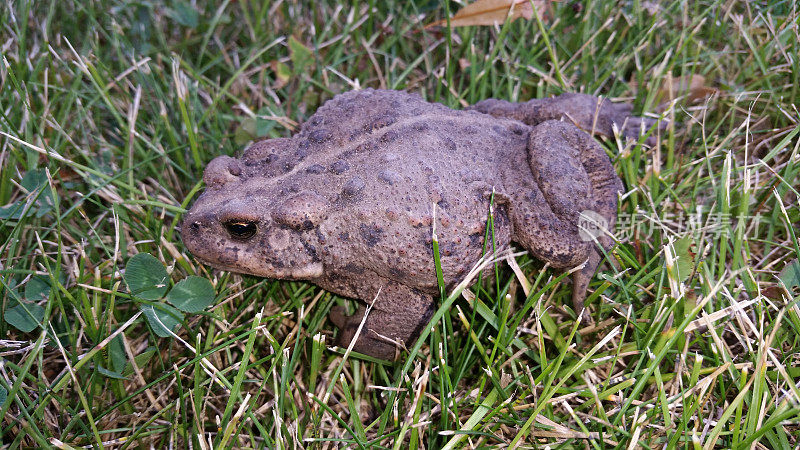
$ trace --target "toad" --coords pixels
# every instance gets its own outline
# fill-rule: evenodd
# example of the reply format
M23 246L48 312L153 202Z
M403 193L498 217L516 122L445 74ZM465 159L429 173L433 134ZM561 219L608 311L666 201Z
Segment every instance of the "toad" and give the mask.
M380 359L393 360L402 345L410 346L431 318L439 291L432 247L432 228L436 227L444 282L449 289L459 283L487 250L508 248L513 241L558 270L583 267L573 273L572 301L576 313L581 313L589 282L602 258L600 248L609 249L614 243L607 231L614 227L621 182L605 152L589 133L613 136L616 128L622 136L637 139L651 130L656 121L630 116L631 108L589 95L569 94L517 104L491 98L459 111L402 91L365 89L341 94L321 106L294 137L261 140L250 145L239 159L222 155L208 163L203 176L207 188L184 217L181 234L187 249L201 261L220 269L276 279L305 280L338 295L362 300L363 305L349 317L341 307L332 308L330 318L339 329L338 344L346 347L354 337L367 310L363 304L373 305L352 349ZM585 217L595 218L606 232L587 233L578 226Z

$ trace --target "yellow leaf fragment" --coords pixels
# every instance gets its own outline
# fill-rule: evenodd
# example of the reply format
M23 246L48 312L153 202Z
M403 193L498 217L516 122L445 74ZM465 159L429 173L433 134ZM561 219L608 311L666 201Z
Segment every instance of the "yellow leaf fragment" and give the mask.
M706 80L704 76L695 74L687 76L674 77L667 75L659 92L659 101L661 104L670 102L676 98L685 96L688 104L705 98L718 92L717 89L706 85Z
M292 73L290 68L287 65L276 60L270 61L270 66L274 73L275 78L275 82L272 88L275 89L279 89L283 87L288 83L291 78Z
M541 16L549 9L549 2L545 0L493 0L477 0L461 9L449 20L452 27L481 25L486 26L501 25L508 19L513 21L521 17L528 20L534 17L533 7L535 6ZM438 27L447 25L447 20L441 20L428 25L426 28Z

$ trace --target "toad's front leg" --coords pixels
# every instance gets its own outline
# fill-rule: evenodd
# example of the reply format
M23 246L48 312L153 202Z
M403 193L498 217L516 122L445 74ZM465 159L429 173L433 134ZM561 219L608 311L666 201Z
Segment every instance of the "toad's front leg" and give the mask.
M613 103L607 99L585 94L567 93L556 97L540 99L533 99L527 102L516 103L495 99L488 99L477 103L469 108L498 117L510 118L533 126L548 120L561 120L569 122L590 133L613 137L615 127L624 137L637 139L643 134L651 133L645 141L648 145L656 145L658 132L666 127L666 122L659 122L655 119L632 116L632 105L624 103Z
M379 359L394 360L403 346L410 347L416 340L433 315L435 304L432 297L415 289L387 280L376 295L373 289L367 289L364 298L374 299L374 303L353 347L353 350ZM330 319L339 329L337 345L346 348L355 337L367 309L360 305L355 314L346 316L342 307L336 307L331 310Z

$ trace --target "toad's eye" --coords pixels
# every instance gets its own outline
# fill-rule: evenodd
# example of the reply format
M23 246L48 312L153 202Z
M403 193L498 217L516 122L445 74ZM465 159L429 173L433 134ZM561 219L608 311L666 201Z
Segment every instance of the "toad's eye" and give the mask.
M247 240L254 236L257 230L256 222L239 220L230 220L223 223L224 226L231 237L236 240Z

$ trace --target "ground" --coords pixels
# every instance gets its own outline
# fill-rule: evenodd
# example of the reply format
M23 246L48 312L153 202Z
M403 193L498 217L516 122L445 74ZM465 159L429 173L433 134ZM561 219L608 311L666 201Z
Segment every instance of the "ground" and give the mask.
M570 448L796 448L800 443L800 330L798 242L800 167L800 13L793 1L557 2L531 16L495 26L426 27L455 13L463 4L428 1L309 2L105 1L8 2L0 8L0 311L0 441L4 447L203 448L471 448L492 446ZM200 191L203 166L217 155L238 155L253 138L289 136L323 102L337 93L361 87L405 89L458 109L491 96L514 101L569 92L585 92L634 103L635 111L670 122L657 147L611 139L603 143L624 183L614 247L589 289L590 324L576 323L567 278L524 254L482 267L496 276L469 289L444 292L425 337L394 365L334 350L329 308L352 303L304 283L280 282L217 272L196 262L185 250L176 232L183 212Z

